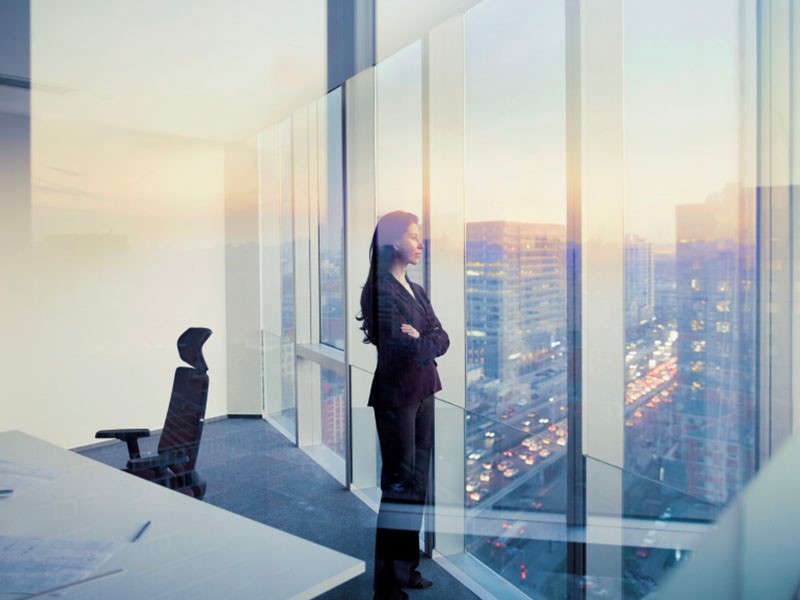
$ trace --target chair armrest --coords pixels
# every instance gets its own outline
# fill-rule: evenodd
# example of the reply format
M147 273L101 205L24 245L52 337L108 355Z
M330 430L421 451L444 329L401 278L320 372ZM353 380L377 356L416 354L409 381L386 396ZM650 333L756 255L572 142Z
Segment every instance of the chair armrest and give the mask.
M141 454L139 448L138 439L144 437L150 437L150 429L115 429L113 430L106 430L96 431L95 438L114 438L126 442L130 458L135 459L139 458Z
M143 437L150 437L150 429L113 429L111 430L101 430L96 432L95 438L115 438L126 442L129 439L137 439Z
M127 468L132 471L151 469L163 469L170 465L186 463L190 460L190 454L185 450L169 450L161 453L157 455L135 458L128 461Z

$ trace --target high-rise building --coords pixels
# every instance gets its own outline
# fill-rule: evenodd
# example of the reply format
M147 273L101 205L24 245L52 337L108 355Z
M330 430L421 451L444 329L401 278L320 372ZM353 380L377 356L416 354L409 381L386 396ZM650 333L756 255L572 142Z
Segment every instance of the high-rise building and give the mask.
M655 248L653 252L654 294L653 301L655 318L661 323L666 325L675 320L676 312L676 291L675 268L675 246L669 243L668 247Z
M674 408L676 412L677 457L685 464L686 488L690 494L718 503L725 503L739 491L754 472L755 431L755 382L756 282L753 206L747 192L730 185L721 194L713 196L704 204L680 205L676 207L676 243L678 388Z
M322 421L321 425L322 431L322 443L340 456L344 456L346 439L345 399L343 381L338 385L334 382L323 380L323 387L321 397Z
M625 325L626 329L644 324L652 321L655 315L654 310L654 291L655 287L653 251L651 243L642 237L634 235L625 235L625 285L624 290L625 312Z
M344 307L344 280L341 262L341 255L325 257L321 256L320 261L320 338L324 343L340 349L344 348L345 330Z
M486 378L509 382L531 370L563 342L565 334L565 227L560 225L498 221L467 223L466 248L466 271L467 361L470 366L480 365Z

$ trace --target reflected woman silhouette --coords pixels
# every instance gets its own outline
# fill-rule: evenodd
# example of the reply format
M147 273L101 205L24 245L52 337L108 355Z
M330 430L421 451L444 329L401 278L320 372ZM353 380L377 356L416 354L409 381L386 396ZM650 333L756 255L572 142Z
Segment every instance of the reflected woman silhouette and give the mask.
M406 268L419 262L423 248L417 217L411 213L396 211L384 215L377 224L370 248L370 270L361 295L361 327L365 335L364 342L377 346L378 358L368 404L373 407L382 457L381 484L382 495L376 533L374 588L376 600L409 598L401 588L424 589L433 584L419 573L419 535L427 490L433 441L434 407L433 395L441 389L435 358L445 353L449 345L449 338L440 323L423 288L408 279Z

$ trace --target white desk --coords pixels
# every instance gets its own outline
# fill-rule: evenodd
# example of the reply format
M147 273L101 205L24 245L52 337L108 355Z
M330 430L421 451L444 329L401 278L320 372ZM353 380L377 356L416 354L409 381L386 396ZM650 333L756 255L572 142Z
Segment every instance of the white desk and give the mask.
M69 599L198 599L221 600L312 598L364 572L365 567L362 561L169 490L50 444L19 431L0 432L0 459L59 473L60 477L35 488L0 499L0 534L78 540L105 540L124 543L117 553L95 570L97 574L123 568L125 572L70 588L63 596ZM153 522L137 542L129 542L147 520ZM15 597L0 593L0 599Z

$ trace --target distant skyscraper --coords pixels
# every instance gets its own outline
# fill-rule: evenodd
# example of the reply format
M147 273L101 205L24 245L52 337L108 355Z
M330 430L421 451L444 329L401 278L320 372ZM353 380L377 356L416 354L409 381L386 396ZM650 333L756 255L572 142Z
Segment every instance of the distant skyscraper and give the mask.
M333 386L323 380L323 385L321 405L322 409L322 438L323 444L341 456L344 456L346 435L345 416L345 402L343 385Z
M725 503L739 491L754 472L755 432L755 305L756 279L754 233L754 205L738 187L730 186L721 194L702 204L678 206L676 210L676 243L678 391L673 407L676 411L678 456L685 464L687 492L715 502Z
M676 296L675 247L671 244L668 249L663 248L653 251L654 293L654 315L662 324L668 324L676 318Z
M625 285L624 290L625 312L625 325L626 329L652 321L655 315L654 310L654 292L655 288L652 244L642 237L631 235L626 235L625 242Z
M320 338L322 342L340 349L344 348L345 329L344 324L344 281L341 262L342 254L320 257Z
M486 378L511 382L517 377L531 370L558 345L564 342L565 330L565 227L559 225L496 221L467 223L466 248L466 273L467 361L471 367L480 366Z

